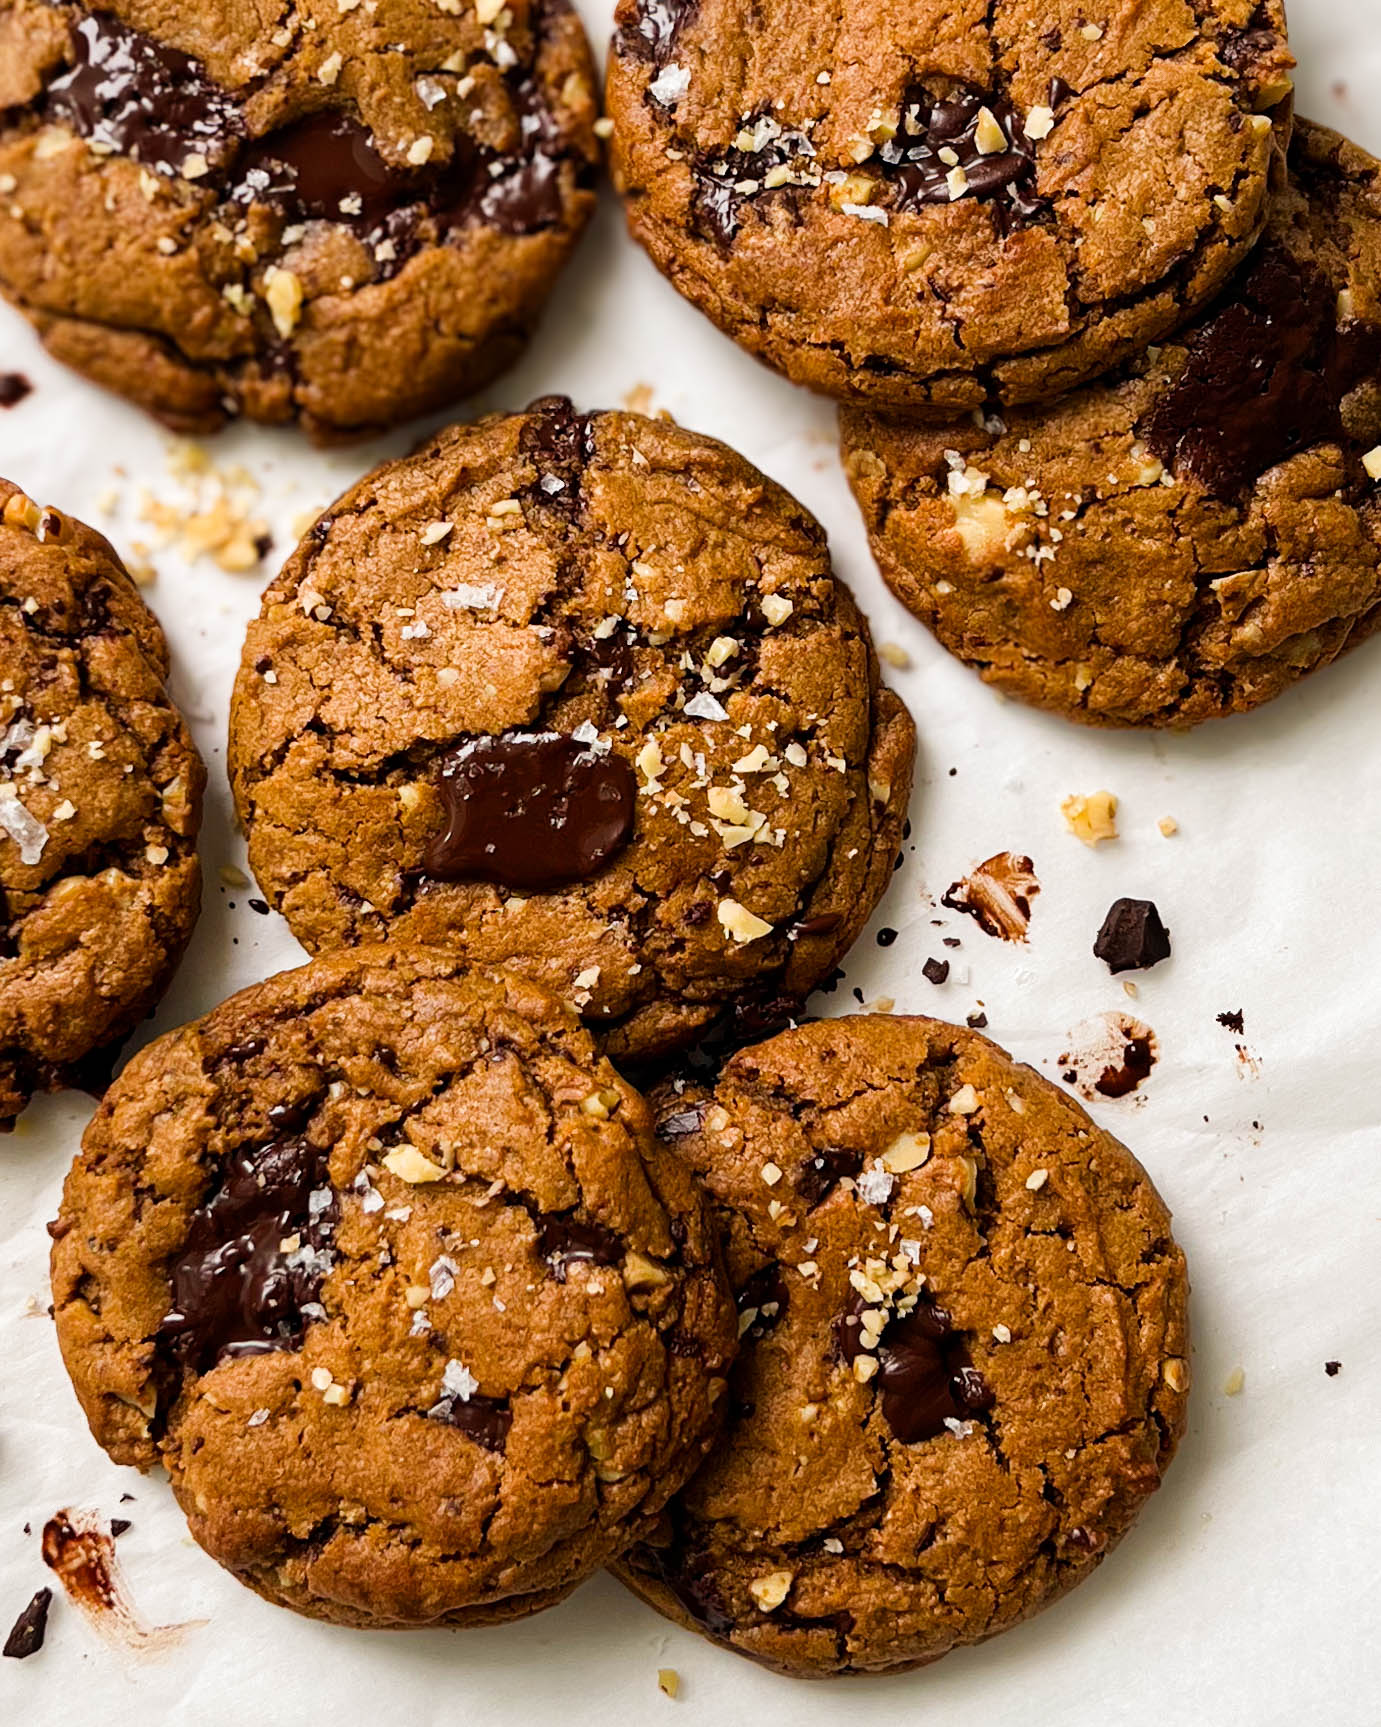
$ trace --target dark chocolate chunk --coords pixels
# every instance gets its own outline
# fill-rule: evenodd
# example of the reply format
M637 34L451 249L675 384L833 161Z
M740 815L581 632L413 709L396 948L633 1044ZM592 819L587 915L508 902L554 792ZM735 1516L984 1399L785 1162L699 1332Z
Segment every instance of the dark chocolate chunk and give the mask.
M182 1253L170 1268L171 1304L156 1333L161 1347L186 1371L203 1374L224 1358L298 1347L307 1321L304 1309L316 1304L333 1256L330 1241L339 1218L339 1202L328 1175L328 1152L298 1136L235 1152L226 1162L218 1188L191 1214ZM298 1247L285 1252L281 1243L296 1236Z
M0 376L0 409L8 409L16 406L32 393L33 387L30 381L24 374L16 372L2 372Z
M24 1659L36 1653L42 1648L46 1633L47 1617L52 1598L52 1590L46 1587L38 1590L19 1615L9 1633L3 1646L3 1657Z
M946 960L939 960L929 957L922 967L922 973L931 984L938 986L944 984L948 979L950 972L950 962Z
M705 1110L701 1104L675 1111L658 1118L655 1131L658 1138L667 1141L689 1136L699 1131L704 1119Z
M1324 1369L1327 1376L1334 1377L1340 1372L1342 1363L1337 1360L1330 1360L1324 1363Z
M1112 974L1152 967L1169 957L1172 951L1169 931L1165 928L1154 902L1123 897L1115 901L1107 913L1093 947L1094 955L1105 962Z
M753 1273L735 1297L740 1317L752 1316L744 1327L743 1334L755 1340L759 1339L777 1326L785 1316L789 1305L789 1290L780 1265L772 1262Z
M632 835L637 783L630 763L604 745L582 743L563 734L514 731L495 737L484 736L465 740L443 757L440 788L448 819L447 829L427 847L421 874L442 881L486 880L517 890L547 890L592 878L623 850Z
M512 1412L507 1401L474 1393L468 1399L454 1398L442 1400L448 1405L442 1418L489 1451L503 1452L512 1422Z
M954 201L951 177L961 170L967 183L962 197L990 201L1000 228L1005 232L1012 224L1030 220L1047 207L1034 191L1036 173L1035 142L1027 136L1016 110L1005 98L962 86L944 96L935 96L921 85L913 85L904 94L899 132L880 146L877 154L893 190L893 203L898 210ZM976 139L984 109L994 118L1008 141L1006 149L984 152Z
M910 1313L889 1317L875 1351L880 1368L871 1383L877 1386L884 1416L897 1438L909 1445L944 1433L948 1421L961 1421L992 1410L994 1395L973 1365L962 1334L953 1329L948 1313L921 1295ZM835 1335L842 1358L849 1365L863 1352L861 1316L871 1304L859 1293L835 1322Z
M728 1637L735 1627L713 1582L713 1562L706 1556L696 1556L672 1547L664 1548L646 1542L634 1547L626 1556L626 1562L635 1570L659 1582L672 1593L691 1618L711 1636Z
M580 1260L601 1265L615 1265L623 1258L623 1243L617 1235L598 1223L553 1215L543 1215L536 1219L538 1234L537 1253L550 1264L555 1281L565 1283L569 1265Z
M593 433L590 416L578 414L568 397L553 395L537 399L529 407L519 436L519 450L537 469L537 480L528 493L529 499L571 520L577 520L581 506L581 483L587 467L594 454Z
M46 118L113 152L165 173L181 174L189 156L201 155L213 166L231 152L244 132L238 100L209 79L201 62L132 28L110 12L97 11L76 19L71 26L72 65L49 83L45 106Z
M856 1177L862 1167L863 1155L860 1151L839 1147L827 1147L806 1162L795 1177L794 1186L808 1208L812 1208L822 1201L841 1179Z
M832 934L840 927L843 921L841 914L835 913L822 913L809 918L798 920L788 927L787 934L791 939Z
M728 250L740 226L744 208L755 201L789 202L798 196L798 189L789 182L777 187L766 184L774 168L809 168L817 149L802 131L782 128L770 113L744 117L741 129L753 132L766 122L777 129L770 138L764 138L761 148L749 153L734 147L717 157L701 156L692 167L695 185L691 209L694 231L714 241L721 250Z
M1343 400L1360 382L1381 372L1381 328L1352 321L1339 328L1336 289L1321 273L1302 266L1278 245L1261 245L1231 286L1221 308L1193 335L1182 375L1152 406L1137 431L1149 448L1179 474L1192 476L1215 498L1232 503L1265 472L1296 453L1322 443L1346 443L1341 411Z
M360 122L342 113L318 113L248 144L237 159L228 195L233 202L271 204L290 224L315 219L341 222L366 233L376 231L412 190L413 199L421 195L420 184L391 166L376 148L371 134Z

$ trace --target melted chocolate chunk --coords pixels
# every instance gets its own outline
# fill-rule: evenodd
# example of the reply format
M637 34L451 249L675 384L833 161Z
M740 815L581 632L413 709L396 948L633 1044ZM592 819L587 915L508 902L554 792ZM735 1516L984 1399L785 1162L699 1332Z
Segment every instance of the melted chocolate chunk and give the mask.
M1130 1094L1149 1076L1155 1063L1155 1052L1150 1038L1143 1036L1130 1036L1125 1041L1120 1066L1109 1065L1104 1067L1094 1083L1094 1089L1101 1095L1111 1098L1119 1098Z
M577 414L569 398L553 394L531 403L519 436L519 450L536 468L538 478L527 494L530 500L571 520L578 519L581 508L581 485L585 471L595 452L590 416Z
M503 1452L512 1423L512 1413L507 1401L474 1393L467 1399L454 1398L444 1400L448 1406L442 1418L491 1452Z
M376 149L371 132L356 120L344 114L320 113L251 143L239 154L228 195L233 202L273 205L289 224L315 219L341 222L366 233L378 230L407 196L420 197L420 188L391 166Z
M840 1180L857 1176L862 1166L862 1153L852 1149L837 1147L829 1147L816 1154L803 1165L793 1181L796 1190L808 1208L812 1208L821 1202Z
M549 1264L556 1282L565 1284L568 1266L579 1261L608 1266L619 1263L623 1256L623 1243L616 1234L596 1222L582 1222L565 1216L545 1215L537 1219L537 1252Z
M38 1590L15 1621L0 1652L6 1658L25 1659L42 1649L46 1633L47 1617L52 1598L52 1590L46 1587Z
M33 385L24 374L16 372L0 372L0 409L8 409L16 406L32 393Z
M703 156L695 162L693 173L695 184L691 205L692 225L698 234L713 241L722 250L728 250L740 226L744 207L754 200L767 197L791 203L799 190L789 182L779 187L768 187L764 181L771 170L782 167L809 167L817 151L807 136L798 130L782 129L770 115L745 118L742 130L754 131L765 126L777 128L773 137L763 139L762 148L748 153L735 147L718 157ZM742 190L751 184L753 191Z
M72 66L49 83L44 117L113 152L165 173L180 174L188 157L200 154L213 164L228 155L243 134L243 123L237 99L209 79L203 65L197 60L130 27L110 12L98 11L76 20L71 27Z
M561 734L517 732L467 739L443 757L440 788L448 819L447 829L427 847L421 874L440 881L486 880L517 890L544 891L592 878L626 847L633 830L637 783L631 764L615 752Z
M327 1153L300 1136L237 1152L227 1161L220 1186L191 1215L182 1254L170 1268L171 1306L158 1328L158 1342L186 1372L205 1373L223 1358L297 1348L306 1325L305 1309L317 1303L323 1279L332 1261L330 1241L339 1217L339 1200L329 1182ZM300 1245L285 1254L281 1243L294 1236Z
M1149 969L1169 957L1172 951L1169 931L1165 928L1154 902L1121 897L1113 903L1103 922L1093 948L1094 955L1105 962L1113 975L1128 970Z
M804 919L800 919L788 926L787 933L790 939L795 940L805 937L823 936L835 933L844 921L840 913L823 913Z
M1136 430L1148 447L1179 474L1193 476L1213 498L1232 503L1268 470L1296 453L1326 442L1348 444L1340 412L1345 397L1365 379L1381 375L1381 329L1355 321L1338 327L1336 288L1318 272L1304 268L1277 244L1264 243L1230 289L1227 302L1193 335L1182 375L1156 402Z
M1016 222L1029 221L1047 207L1034 191L1036 173L1035 144L1026 134L1017 112L1006 99L963 86L944 97L933 96L924 86L914 85L904 95L900 131L879 147L878 156L893 187L893 206L905 210L926 204L953 202L951 175L961 169L966 183L962 197L994 201L995 214L1003 230ZM998 123L1007 141L1007 148L984 153L976 138L985 108Z
M681 30L698 9L698 0L637 0L631 22L623 26L620 39L623 49L634 56L660 66L667 60Z
M789 1305L789 1289L778 1263L769 1263L751 1276L736 1296L736 1303L741 1319L748 1319L740 1334L758 1340L777 1326L785 1316Z
M909 1314L889 1318L875 1352L880 1366L872 1382L877 1386L885 1419L898 1439L909 1445L944 1433L948 1421L961 1421L992 1410L994 1395L972 1363L962 1335L953 1329L948 1314L922 1296ZM857 1293L835 1323L835 1334L843 1360L850 1365L863 1352L861 1316L870 1304Z

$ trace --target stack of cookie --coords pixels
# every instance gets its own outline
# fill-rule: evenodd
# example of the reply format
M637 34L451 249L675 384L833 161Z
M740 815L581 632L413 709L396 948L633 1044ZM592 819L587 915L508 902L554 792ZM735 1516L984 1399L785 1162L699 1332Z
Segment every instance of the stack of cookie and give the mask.
M674 284L741 344L789 377L840 399L843 458L885 579L946 647L1006 694L1092 724L1181 727L1258 705L1375 630L1381 602L1381 164L1331 131L1292 117L1292 69L1281 0L1086 4L1086 0L1003 0L960 17L946 0L919 0L865 19L729 0L622 0L609 72L615 172L635 235Z
M143 1049L105 1094L52 1225L55 1314L64 1358L96 1438L121 1462L166 1466L197 1540L254 1590L307 1614L354 1625L490 1624L549 1606L604 1564L671 1617L787 1673L913 1667L1016 1623L1084 1576L1128 1527L1175 1452L1188 1395L1185 1265L1146 1173L1070 1099L972 1031L881 1016L791 1025L861 932L894 871L911 791L915 735L811 514L727 447L668 423L548 399L444 432L352 487L301 539L250 625L230 717L230 777L258 882L313 958ZM1188 720L1268 693L1363 629L1376 572L1361 450L1375 402L1369 162L1307 129L1286 188L1290 64L1275 0L1080 8L1009 0L968 25L931 3L862 28L719 0L625 5L609 73L616 169L636 231L683 291L789 376L848 398L850 463L890 579L1000 681L1093 718ZM265 41L253 9L188 9L167 42L133 4L102 11L16 0L0 75L0 281L60 356L180 426L293 419L320 437L398 421L476 387L513 358L590 209L595 130L588 47L565 5L347 6ZM0 701L0 873L9 928L0 964L0 1116L79 1074L155 1001L193 925L202 768L166 695L163 638L103 539L4 486L0 579L7 673ZM942 431L880 414L949 415Z

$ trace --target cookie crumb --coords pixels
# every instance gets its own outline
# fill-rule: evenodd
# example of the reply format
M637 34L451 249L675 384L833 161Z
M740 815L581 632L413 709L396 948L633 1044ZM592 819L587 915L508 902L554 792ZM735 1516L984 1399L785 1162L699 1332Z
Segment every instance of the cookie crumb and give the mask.
M1157 825L1162 836L1168 838L1176 834L1179 830L1179 825L1176 819L1170 816L1161 817Z
M1245 1374L1243 1368L1239 1366L1232 1370L1224 1384L1224 1394L1230 1397L1235 1397L1242 1392L1245 1382Z
M678 1696L680 1685L679 1673L675 1669L667 1668L660 1668L657 1674L657 1682L659 1690L665 1695L673 1700Z

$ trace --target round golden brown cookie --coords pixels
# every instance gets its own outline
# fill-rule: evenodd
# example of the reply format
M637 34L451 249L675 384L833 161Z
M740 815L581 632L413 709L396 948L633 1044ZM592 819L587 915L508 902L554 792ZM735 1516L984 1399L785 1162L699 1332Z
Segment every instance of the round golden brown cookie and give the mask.
M34 503L9 482L0 479L0 1129L9 1127L34 1093L71 1084L100 1085L122 1039L158 1001L187 945L200 907L200 878L196 847L205 774L185 723L163 689L170 662L164 636L107 540L80 522Z
M1301 121L1292 147L1290 188L1276 200L1266 238L1202 323L1113 376L1045 409L1018 410L941 431L911 427L847 409L840 418L845 463L886 581L946 647L1006 694L1092 724L1182 726L1260 705L1373 631L1381 615L1381 163L1333 133Z
M343 436L405 420L482 387L520 353L557 273L594 208L594 76L587 40L567 0L435 5L431 0L331 0L272 19L248 0L173 8L129 0L98 10L47 0L0 0L0 289L34 322L52 354L181 430L210 430L234 414L269 422L299 421L317 437Z
M822 529L800 505L725 446L666 423L619 412L578 416L564 398L547 398L522 413L446 430L412 456L371 473L320 519L270 588L246 642L231 714L230 771L256 877L309 951L383 937L462 948L479 963L512 962L579 1007L615 1058L653 1055L689 1042L726 1009L798 1003L845 953L890 879L905 822L914 750L914 728L901 702L882 686L864 618L831 567Z
M97 1439L118 1462L166 1466L197 1541L262 1595L320 1618L375 1626L496 1622L554 1603L646 1526L709 1448L734 1347L734 1314L707 1211L688 1170L652 1137L648 1107L598 1055L575 1016L536 986L504 973L468 971L454 955L381 946L331 956L253 987L140 1053L117 1080L87 1132L52 1231L55 1314L64 1360Z
M614 125L613 168L633 232L675 286L742 346L794 380L843 399L917 413L954 414L994 397L1013 402L1050 399L1180 325L1215 292L1258 235L1289 130L1292 61L1279 0L1046 0L998 0L956 8L952 0L918 0L883 11L736 0L620 0L605 97Z
M667 1616L767 1665L804 1677L918 1666L1019 1622L1084 1577L1124 1532L1168 1465L1184 1424L1187 1387L1185 1267L1164 1206L1136 1161L1063 1093L979 1035L929 1020L857 1016L795 1029L732 1059L712 1095L675 1101L658 1128L706 1182L723 1230L744 1334L725 1437L650 1540L629 1551L616 1573Z

